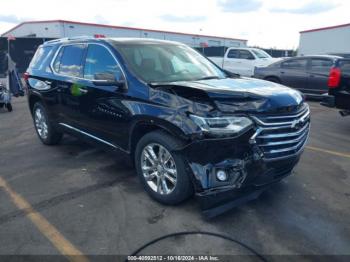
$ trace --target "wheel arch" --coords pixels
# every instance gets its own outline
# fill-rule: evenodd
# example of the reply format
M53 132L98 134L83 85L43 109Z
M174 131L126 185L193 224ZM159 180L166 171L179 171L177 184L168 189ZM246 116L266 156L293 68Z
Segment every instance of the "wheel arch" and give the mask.
M131 157L133 157L135 152L136 146L137 144L144 135L151 132L156 130L160 130L183 141L187 141L189 139L184 132L184 131L175 125L164 120L154 119L151 119L147 120L139 121L133 124L131 130L129 138L129 150Z
M29 105L29 107L31 114L33 114L33 110L35 103L39 102L43 102L42 97L41 99L40 95L36 94L31 94L29 97L28 101Z
M277 83L282 83L281 78L275 75L269 75L265 77L264 76L264 80L269 81L273 79L277 80ZM270 81L273 82L275 81Z

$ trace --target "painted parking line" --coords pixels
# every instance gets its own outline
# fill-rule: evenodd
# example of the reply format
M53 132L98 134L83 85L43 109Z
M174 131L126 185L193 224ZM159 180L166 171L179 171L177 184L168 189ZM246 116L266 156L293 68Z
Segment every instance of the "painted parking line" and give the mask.
M307 149L320 152L329 154L342 157L349 158L350 158L350 154L343 153L335 151L323 149L321 148L309 146L306 146Z
M61 254L67 257L69 261L76 262L87 262L88 260L81 251L80 251L71 243L52 225L39 213L33 209L31 205L21 196L12 189L3 178L0 177L0 188L3 188L5 192L9 195L14 204L22 211L26 212L26 215L31 221L38 229L56 248Z

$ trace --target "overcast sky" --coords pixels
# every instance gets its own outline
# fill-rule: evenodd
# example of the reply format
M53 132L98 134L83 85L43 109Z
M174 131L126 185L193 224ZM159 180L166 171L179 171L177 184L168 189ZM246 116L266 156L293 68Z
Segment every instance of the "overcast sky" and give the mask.
M60 19L116 25L184 32L241 38L248 40L248 44L264 47L291 48L297 48L299 40L299 31L321 27L350 23L349 13L350 5L350 0L92 0L54 0L31 0L27 1L19 0L2 0L0 11L0 34L23 21L32 20L47 20Z

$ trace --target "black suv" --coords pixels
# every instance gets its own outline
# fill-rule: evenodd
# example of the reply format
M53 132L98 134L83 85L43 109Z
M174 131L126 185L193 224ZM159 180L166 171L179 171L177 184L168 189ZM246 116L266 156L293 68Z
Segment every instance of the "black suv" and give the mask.
M43 143L49 145L58 144L64 132L95 142L115 151L122 151L130 157L147 192L157 201L167 204L178 204L196 193L208 215L218 211L218 203L226 209L240 202L257 197L267 186L290 174L300 157L309 133L309 108L298 91L267 81L242 78L225 72L190 47L177 42L143 39L90 39L79 38L49 41L39 47L25 75L28 91L29 106L37 133Z

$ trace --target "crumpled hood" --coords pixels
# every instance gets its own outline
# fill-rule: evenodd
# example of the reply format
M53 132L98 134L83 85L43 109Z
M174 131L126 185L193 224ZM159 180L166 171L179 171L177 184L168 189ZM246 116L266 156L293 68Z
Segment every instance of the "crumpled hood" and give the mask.
M299 91L286 87L282 85L262 80L241 77L243 78L234 78L218 79L195 81L187 81L171 83L172 85L186 87L193 89L204 91L208 96L216 105L221 112L251 112L258 113L262 112L275 113L292 112L298 110L302 104L304 99L302 95Z

